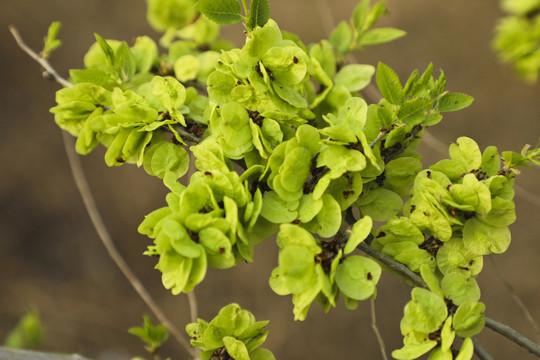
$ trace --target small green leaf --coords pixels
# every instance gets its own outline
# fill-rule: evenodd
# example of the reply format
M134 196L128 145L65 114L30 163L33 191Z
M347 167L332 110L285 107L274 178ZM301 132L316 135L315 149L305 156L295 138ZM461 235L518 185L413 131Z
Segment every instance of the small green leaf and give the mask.
M353 36L352 31L350 25L346 21L342 21L333 31L330 36L330 43L332 44L339 54L346 55L350 50L351 44L353 40Z
M105 55L109 65L114 66L115 62L115 55L113 50L106 40L96 33L94 33L97 42Z
M41 322L39 314L36 310L30 309L25 316L21 318L16 326L7 336L4 343L4 346L13 348L24 349L35 349L40 345L43 339L43 326Z
M223 338L223 342L228 353L232 359L239 360L250 360L249 354L245 344L242 341L238 340L231 336L226 336Z
M374 261L368 258L360 256L352 256L345 258L337 268L335 279L336 283L343 294L348 297L355 300L365 300L371 296L376 292L376 285L380 278L382 271L379 265Z
M460 110L465 108L469 106L474 100L474 98L468 95L461 93L449 93L451 94L446 94L441 97L438 104L437 110L441 112L450 112Z
M480 298L480 289L475 279L472 277L461 272L454 271L446 274L441 281L441 287L446 298L450 299L455 304L459 306L460 305L467 302L477 302Z
M468 302L461 304L454 315L453 326L458 336L465 338L466 337L471 337L477 335L483 329L485 322L485 318L484 314L485 310L485 305L481 302Z
M377 85L383 97L391 103L398 105L402 104L404 95L402 85L396 73L387 65L379 61L376 74L376 79Z
M267 0L252 0L250 6L250 23L252 28L255 28L257 26L262 27L266 24L269 19L269 6Z
M45 59L47 59L53 51L62 45L62 41L56 38L61 27L61 22L55 21L49 26L47 35L44 40L44 47L40 55Z
M437 330L438 330L448 315L447 307L442 297L422 288L414 288L412 292L412 300L405 305L404 314L411 327L416 331L428 334Z
M133 327L127 330L128 332L138 337L146 343L146 348L150 353L154 353L168 338L169 334L166 328L162 325L154 326L151 321L147 315L143 316L144 320L144 327Z
M457 144L451 144L449 148L449 154L451 159L459 162L469 171L479 168L482 162L482 155L479 148L477 143L473 140L467 137L461 137L457 139Z
M367 238L371 231L373 225L373 221L369 216L365 216L354 224L352 228L352 232L345 246L344 250L344 254L347 255L354 251L359 244Z
M199 0L197 5L197 9L211 20L219 24L223 25L227 25L236 23L242 20L241 11L241 6L237 0Z
M361 46L375 45L389 42L397 39L402 37L406 35L406 32L402 30L394 28L379 28L370 30L365 33L360 37L359 42Z
M338 72L334 80L335 84L338 85L342 84L351 92L359 91L365 88L371 81L372 76L375 72L375 68L373 66L369 65L352 64L344 67Z

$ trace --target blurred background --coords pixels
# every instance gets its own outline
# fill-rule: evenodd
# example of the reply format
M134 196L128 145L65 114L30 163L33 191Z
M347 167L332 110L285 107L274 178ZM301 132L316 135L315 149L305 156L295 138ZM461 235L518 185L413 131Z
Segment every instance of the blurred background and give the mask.
M48 26L54 19L63 22L60 38L65 42L50 61L65 77L69 68L82 68L82 57L94 40L93 31L107 38L131 41L134 36L147 34L156 39L160 36L146 24L144 0L1 0L0 5L0 163L2 167L0 179L0 342L30 306L39 310L45 327L45 338L39 350L68 353L75 352L96 360L128 359L136 355L146 356L141 341L126 332L129 327L142 324L142 315L150 313L108 256L89 220L71 176L60 133L48 109L54 105L54 93L60 86L41 78L40 67L17 47L6 27L15 25L29 45L39 51ZM499 64L490 47L495 23L502 15L496 1L388 0L389 14L379 24L403 29L409 34L396 42L368 49L355 55L360 62L375 65L380 60L391 66L405 80L413 69L423 70L431 62L447 74L449 91L462 91L477 99L469 109L445 115L445 121L430 130L446 146L460 136L473 137L482 148L494 144L501 150L519 151L525 143L536 144L540 133L540 85L527 85L517 78L509 66ZM234 302L253 312L258 320L270 320L267 344L279 360L300 359L381 359L378 345L370 324L369 302L361 303L356 311L346 310L342 302L326 316L315 303L304 322L293 322L291 297L274 295L267 283L270 272L277 264L277 250L273 240L256 247L255 262L224 271L210 270L205 281L196 288L200 317L210 320L222 306ZM129 264L180 329L190 320L185 296L173 296L161 286L160 273L153 269L156 260L141 255L150 241L136 230L144 215L164 205L165 189L159 180L132 166L108 169L103 160L104 149L97 149L82 161L96 200L114 240ZM503 278L510 282L535 319L540 320L540 212L538 199L518 190L516 223L511 226L513 242L506 254L487 258L479 280L488 316L511 326L532 339L536 335L496 272L497 267ZM271 15L283 29L297 33L308 44L326 36L322 21L348 19L356 0L334 0L328 9L321 8L312 0L270 0ZM384 273L378 288L377 321L388 351L401 347L399 324L404 305L410 298L410 287ZM525 350L486 329L477 337L496 359L535 359ZM540 186L540 170L524 170L516 182L523 188L536 193ZM187 359L186 351L170 339L161 353L174 359ZM424 165L428 166L445 156L423 145ZM241 26L225 28L225 36L239 44L243 43Z

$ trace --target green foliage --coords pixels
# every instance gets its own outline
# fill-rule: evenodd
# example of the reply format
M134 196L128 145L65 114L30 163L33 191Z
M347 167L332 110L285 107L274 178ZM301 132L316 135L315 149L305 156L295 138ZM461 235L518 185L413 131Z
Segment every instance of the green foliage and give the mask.
M51 53L62 45L62 41L59 39L57 37L61 27L61 22L55 21L49 26L47 35L44 39L44 47L40 54L42 58L46 59L50 57Z
M446 91L446 77L442 70L436 80L431 63L422 74L415 69L405 82L387 64L345 64L344 59L351 51L397 39L405 33L398 29L372 27L386 11L384 2L360 1L348 22L342 21L327 39L306 46L297 36L282 31L270 17L267 0L253 0L248 10L246 1L226 0L214 1L148 0L148 19L154 28L165 33L159 42L165 50L161 55L156 43L148 37L138 37L132 46L122 41L102 39L99 34L83 60L86 68L69 72L74 86L56 92L55 123L77 137L76 150L85 155L101 144L106 148L105 161L110 167L132 162L163 181L168 190L165 206L148 214L137 230L153 240L144 255L156 256L164 287L175 294L191 292L205 278L208 266L223 270L254 259L254 247L277 233L278 259L268 283L277 295L292 295L294 319L303 321L315 300L327 311L336 306L341 293L348 309L355 309L360 301L376 297L376 287L383 269L378 262L353 253L362 244L389 257L422 276L428 288L414 288L400 325L405 345L392 353L396 359L414 359L430 352L429 359L451 359L455 335L465 339L456 359L472 359L473 344L470 338L483 330L485 309L476 279L482 269L484 256L506 252L511 240L509 226L515 221L514 180L521 167L540 165L540 149L527 146L520 153L502 152L492 145L482 152L474 140L461 136L449 149L449 157L425 169L415 149L422 140L425 129L441 122L444 114L471 106L473 98L463 93ZM202 320L187 326L193 345L202 349L201 358L274 359L270 351L258 347L266 340L265 322L255 322L253 315L234 304L224 307L210 324ZM219 38L220 26L243 20L247 29L245 43L237 49ZM144 327L130 330L145 341L151 353L165 340L166 333L146 318ZM361 93L374 81L383 98L377 103L368 104ZM185 186L178 181L190 168L189 150L193 155L196 169ZM49 37L56 40L54 28Z
M503 0L502 6L507 15L500 20L496 28L496 34L492 45L494 49L498 54L501 61L505 62L512 63L517 73L525 80L531 83L537 81L540 71L540 1L536 0Z
M31 308L19 321L15 327L9 332L4 341L4 346L19 349L36 349L42 343L44 335L44 330L38 311Z
M260 321L256 322L253 314L246 310L241 309L239 305L234 303L226 306L221 309L216 317L209 322L199 319L197 323L191 323L186 326L186 331L190 337L192 345L202 350L199 356L202 359L224 359L228 358L240 360L275 360L274 355L268 350L260 347L266 339L269 331L263 330L269 321Z
M168 338L169 334L166 328L162 325L154 326L148 316L143 316L144 322L143 327L133 327L127 330L128 332L138 337L145 343L145 347L147 351L151 354L155 354L157 350Z

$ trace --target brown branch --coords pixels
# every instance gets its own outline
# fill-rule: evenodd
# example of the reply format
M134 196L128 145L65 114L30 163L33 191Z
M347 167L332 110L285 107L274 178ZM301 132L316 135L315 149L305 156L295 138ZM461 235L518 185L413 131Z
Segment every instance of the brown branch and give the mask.
M117 249L104 223L96 204L82 168L79 157L74 150L74 142L72 137L62 130L63 139L71 170L73 176L76 184L92 223L96 230L109 255L130 283L137 293L158 319L169 331L173 336L186 350L192 357L197 358L197 352L193 349L188 341L171 321L167 317L136 276ZM42 58L24 43L17 30L11 25L10 30L18 44L24 51L45 68L46 71L52 75L57 82L66 87L74 86L58 74L46 60Z

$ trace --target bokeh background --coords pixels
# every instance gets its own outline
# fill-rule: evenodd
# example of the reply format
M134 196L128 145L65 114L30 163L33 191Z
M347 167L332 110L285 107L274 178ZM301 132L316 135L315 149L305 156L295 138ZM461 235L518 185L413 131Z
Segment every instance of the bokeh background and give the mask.
M0 342L30 305L39 310L46 330L41 351L76 352L96 360L128 359L145 353L141 341L126 332L128 328L142 323L142 315L150 313L108 256L89 220L71 176L60 133L47 109L53 106L57 84L42 80L39 66L17 48L7 29L8 24L15 25L32 48L41 49L43 37L50 22L56 19L64 24L61 34L64 44L53 56L52 63L61 74L82 66L82 57L93 41L93 31L105 37L130 41L134 36L148 34L156 39L160 36L147 25L145 17L146 3L142 0L1 0L0 8ZM477 99L466 111L447 114L444 121L431 131L445 145L464 135L476 139L482 148L492 145L518 152L525 143L536 144L540 135L540 85L526 85L517 78L510 67L499 64L489 47L495 24L502 14L496 1L388 0L389 14L379 24L405 29L409 35L397 42L368 49L356 54L360 62L375 65L379 60L387 63L405 80L413 69L423 70L431 61L446 72L449 90L466 92ZM347 311L342 303L325 316L318 305L313 306L305 322L293 322L291 296L279 297L267 286L267 278L277 263L277 249L272 240L257 247L254 264L244 264L227 271L210 270L205 281L196 290L201 318L211 319L222 306L234 301L253 312L259 320L270 319L270 334L266 344L280 360L303 359L381 359L377 343L370 326L369 302L360 305L356 311ZM102 148L82 160L97 202L116 244L136 273L180 329L190 320L185 296L172 296L161 286L159 273L153 269L156 260L141 255L150 241L135 231L144 215L163 205L166 192L161 182L133 166L109 169L104 165ZM517 205L518 221L512 226L513 242L506 254L487 258L479 280L488 316L510 325L531 338L536 334L496 272L497 267L503 278L510 282L535 319L540 320L540 211L538 199L525 192L518 192ZM270 0L271 15L283 29L298 33L305 42L315 42L326 35L321 19L348 19L356 0L333 0L329 9L320 8L314 0ZM377 302L377 321L388 351L401 347L399 324L403 307L410 297L410 288L386 273L380 281ZM486 329L478 338L496 359L535 359L526 351ZM525 170L516 182L533 193L540 187L540 170ZM163 355L178 359L188 359L185 351L171 339L163 350ZM424 165L432 164L444 156L423 145ZM241 27L225 28L225 35L239 44L243 41Z

